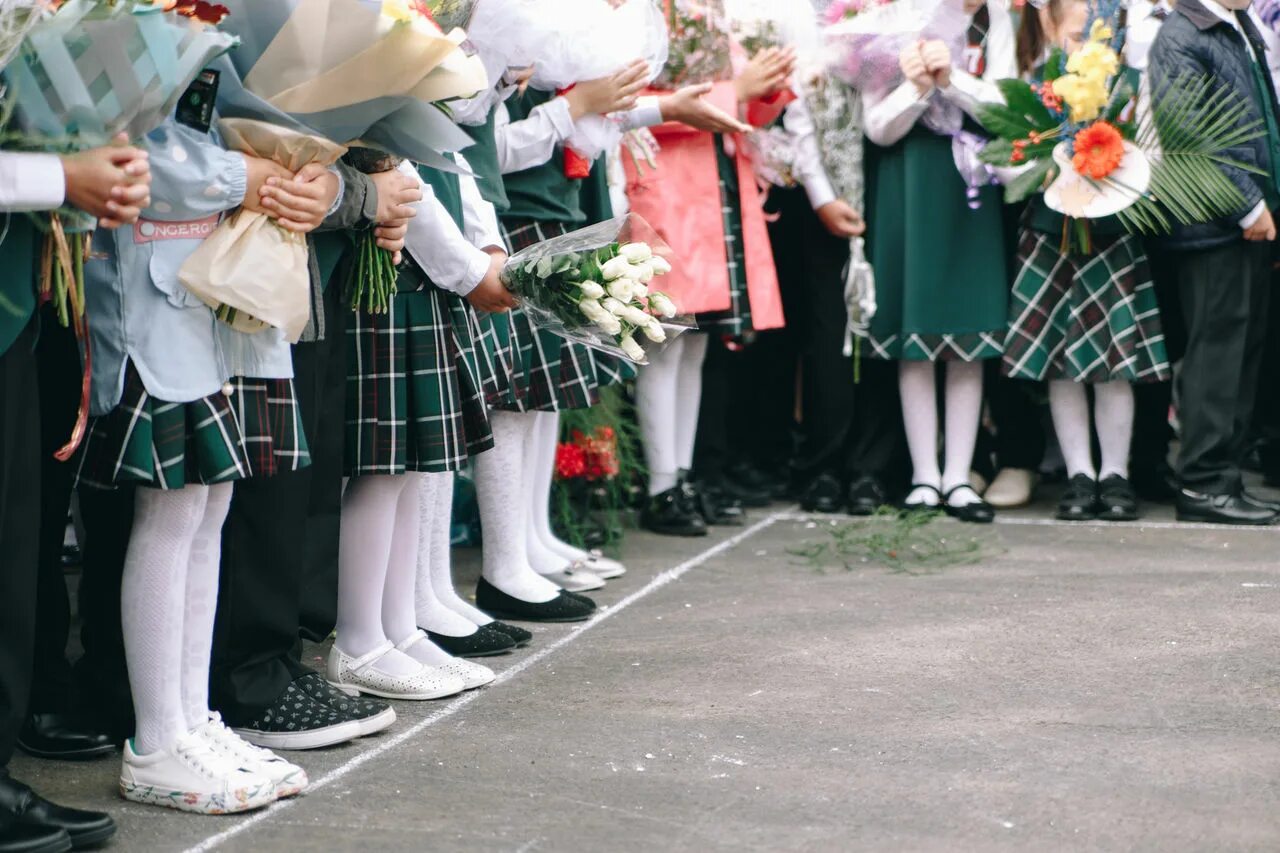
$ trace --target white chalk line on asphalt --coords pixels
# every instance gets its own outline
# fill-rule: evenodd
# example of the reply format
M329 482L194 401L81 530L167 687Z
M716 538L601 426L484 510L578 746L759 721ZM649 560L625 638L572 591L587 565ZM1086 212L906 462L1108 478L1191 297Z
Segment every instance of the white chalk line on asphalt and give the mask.
M1108 530L1114 529L1127 530L1192 530L1226 532L1280 533L1280 526L1225 525L1195 522L1159 521L1106 522L1102 521L1075 522L1057 519L1002 515L997 513L994 525L1054 527L1084 529L1088 528ZM793 511L779 513L774 521L825 523L836 522L865 521L870 517L841 514L813 514ZM981 525L974 525L974 529L981 529Z
M484 690L464 694L433 713L376 746L366 749L310 784L306 796L282 801L240 820L232 826L188 848L184 853L207 853L238 835L276 816L343 778L358 768L409 741L428 728L458 713L483 696ZM779 512L771 515L680 564L657 575L647 584L591 618L563 636L498 674L489 689L510 681L600 624L656 591L677 580L686 573L722 553L733 548L780 521L788 519L788 512Z

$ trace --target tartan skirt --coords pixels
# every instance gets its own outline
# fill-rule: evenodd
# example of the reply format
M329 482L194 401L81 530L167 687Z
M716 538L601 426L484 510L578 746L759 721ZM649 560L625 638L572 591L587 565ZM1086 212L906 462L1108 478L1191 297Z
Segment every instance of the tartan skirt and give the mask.
M522 310L515 309L508 315L512 333L519 345L513 376L517 390L513 395L519 402L497 406L522 411L555 411L588 408L598 402L599 383L592 352L583 345L571 342L555 334L534 328ZM568 233L569 229L562 223L525 220L505 220L503 224L504 236L513 254L548 239Z
M1164 381L1171 377L1155 289L1146 255L1138 238L1127 234L1111 237L1095 237L1093 255L1062 254L1060 237L1029 229L1022 230L1018 251L1019 271L1013 287L1010 312L1011 321L1005 345L1003 371L1010 377L1036 380L1067 379L1089 383L1125 380L1134 383Z
M230 396L221 392L187 403L170 403L150 396L132 362L128 364L121 401L110 414L92 419L77 464L77 484L106 490L126 483L173 491L189 484L216 484L303 468L311 463L292 380L233 379Z
M486 401L486 383L493 384L479 340L481 333L474 313L462 298L429 285L416 291L396 293L387 314L354 313L347 330L348 371L346 405L344 469L347 475L402 474L408 471L440 473L460 470L471 457L494 446Z

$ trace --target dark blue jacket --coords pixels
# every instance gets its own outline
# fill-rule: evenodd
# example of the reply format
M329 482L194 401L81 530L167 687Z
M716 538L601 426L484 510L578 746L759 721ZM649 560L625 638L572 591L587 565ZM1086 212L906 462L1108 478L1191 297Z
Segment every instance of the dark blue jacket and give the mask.
M1207 9L1204 4L1213 0L1179 0L1173 12L1161 27L1150 53L1149 73L1153 98L1184 75L1193 75L1192 79L1213 78L1217 86L1209 91L1213 96L1224 90L1235 93L1249 109L1242 123L1259 122L1265 129L1265 120L1253 95L1254 83L1252 60L1243 35ZM1171 233L1160 241L1167 249L1200 250L1214 248L1243 240L1243 232L1238 223L1263 199L1269 175L1253 173L1221 163L1218 168L1237 186L1245 200L1240 209L1219 220L1191 225L1175 225ZM1272 159L1265 132L1252 141L1223 152L1225 157L1270 172ZM1265 55L1259 45L1259 57L1266 69ZM1269 84L1264 96L1275 98Z

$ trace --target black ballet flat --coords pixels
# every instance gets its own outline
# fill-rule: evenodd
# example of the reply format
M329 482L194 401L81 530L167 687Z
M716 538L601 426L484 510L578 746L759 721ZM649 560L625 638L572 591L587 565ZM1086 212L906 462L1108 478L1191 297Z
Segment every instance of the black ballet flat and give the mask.
M516 648L523 648L529 645L535 636L531 632L519 627L496 620L483 627L498 631L504 634L513 640Z
M977 496L977 492L968 484L962 484L947 491L943 498L945 511L949 516L965 523L988 524L993 522L995 517L995 509L979 497L979 501L960 506L953 506L951 502L953 495L962 490L966 489L972 492Z
M907 498L918 489L926 489L934 493L938 502L932 505L925 503L908 503L905 497L899 507L900 511L911 513L935 512L943 509L944 498L939 489L931 485L915 483L907 491Z
M527 602L506 594L481 577L477 587L476 603L479 608L495 618L510 619L518 621L557 623L585 621L591 617L597 609L595 603L590 599L561 590L557 597L547 602Z
M479 626L473 634L460 637L441 634L427 630L429 640L453 656L466 658L485 657L508 653L517 647L516 641L510 636L499 630L495 630L491 625Z

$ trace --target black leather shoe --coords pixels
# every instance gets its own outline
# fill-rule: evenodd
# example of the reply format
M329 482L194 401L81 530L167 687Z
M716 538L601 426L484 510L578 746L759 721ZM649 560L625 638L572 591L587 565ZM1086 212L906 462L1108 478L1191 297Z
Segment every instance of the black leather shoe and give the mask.
M1272 501L1252 493L1246 489L1242 489L1240 496L1248 503L1258 507L1280 513L1280 502Z
M761 508L768 507L772 502L774 496L770 487L754 485L754 478L747 478L744 474L744 479L740 479L730 476L725 476L713 478L702 478L703 485L713 485L730 498L737 499L744 506L750 508ZM754 468L749 469L755 473Z
M491 628L505 634L515 642L517 648L522 648L528 646L532 641L534 635L525 629L510 625L496 620L483 627Z
M874 476L864 475L855 480L849 488L847 500L847 510L851 515L863 517L873 515L889 503L888 495L880 481Z
M1098 484L1097 517L1103 521L1133 521L1139 517L1137 496L1130 482L1124 477L1114 474L1101 479Z
M108 735L94 729L86 715L78 714L31 714L27 718L19 734L17 745L25 752L36 757L55 760L87 760L114 753L116 746Z
M1211 495L1180 489L1177 499L1177 519L1181 521L1246 526L1266 526L1274 523L1280 515L1275 511L1249 503L1243 496L1233 494Z
M1058 505L1057 519L1069 521L1087 521L1096 519L1099 513L1098 482L1086 474L1077 474L1070 479Z
M64 830L18 824L16 821L0 816L0 853L65 853L73 849L69 834Z
M105 842L115 834L116 826L111 817L104 813L79 810L57 805L39 796L27 786L14 780L6 774L0 776L0 810L9 826L28 829L35 833L55 834L61 830L69 837L71 848L78 850Z
M988 524L993 522L995 517L995 511L992 506L981 499L969 484L962 484L951 489L943 496L945 513L953 518L966 523ZM959 491L968 490L979 500L961 505L952 503L953 498Z
M716 484L703 484L685 481L682 485L687 507L692 507L707 525L730 526L741 526L745 521L745 512L740 501L725 495Z
M504 654L514 650L516 646L515 640L506 634L487 625L479 627L473 634L460 637L451 636L428 631L428 639L453 656L466 658L485 657Z
M681 486L677 486L650 498L641 513L640 520L641 527L651 532L666 536L700 537L709 534L706 523L692 506L688 505L687 498Z
M788 482L786 477L778 476L748 462L739 462L728 467L726 479L730 479L739 486L758 493L764 493L776 498L780 497L788 491Z
M806 512L835 513L840 511L843 496L841 483L830 474L820 474L811 481L802 493L800 503L802 509Z
M481 577L478 583L475 602L479 608L494 617L519 621L563 623L584 621L592 616L597 608L591 599L561 590L557 597L547 602L527 602L506 594Z

